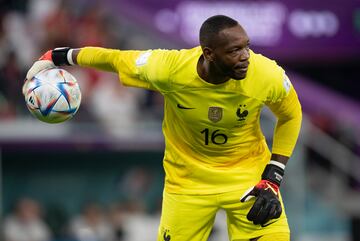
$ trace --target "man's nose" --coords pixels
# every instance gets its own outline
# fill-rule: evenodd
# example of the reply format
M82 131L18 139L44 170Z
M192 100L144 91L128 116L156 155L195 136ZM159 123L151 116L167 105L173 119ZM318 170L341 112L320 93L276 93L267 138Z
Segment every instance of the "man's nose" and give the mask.
M246 49L242 50L242 51L240 55L240 61L245 61L249 59L250 55L249 50Z

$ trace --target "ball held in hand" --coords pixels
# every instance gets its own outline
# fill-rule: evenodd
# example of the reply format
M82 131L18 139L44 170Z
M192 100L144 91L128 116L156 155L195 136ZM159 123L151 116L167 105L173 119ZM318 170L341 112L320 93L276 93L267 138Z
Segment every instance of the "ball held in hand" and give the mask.
M41 71L31 78L26 80L23 87L23 93L25 97L25 101L28 108L32 115L44 122L51 123L60 123L72 118L78 110L81 102L81 92L79 86L75 77L65 70L58 68L53 68L47 69Z

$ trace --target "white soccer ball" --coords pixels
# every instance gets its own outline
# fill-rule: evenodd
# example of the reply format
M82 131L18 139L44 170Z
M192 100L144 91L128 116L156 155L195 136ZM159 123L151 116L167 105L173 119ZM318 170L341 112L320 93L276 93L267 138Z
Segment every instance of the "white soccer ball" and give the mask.
M79 108L81 101L81 92L76 79L70 73L63 69L55 68L44 70L35 75L32 79L26 81L23 87L23 93L25 97L25 101L28 109L35 117L44 122L51 123L58 123L63 122L73 117Z

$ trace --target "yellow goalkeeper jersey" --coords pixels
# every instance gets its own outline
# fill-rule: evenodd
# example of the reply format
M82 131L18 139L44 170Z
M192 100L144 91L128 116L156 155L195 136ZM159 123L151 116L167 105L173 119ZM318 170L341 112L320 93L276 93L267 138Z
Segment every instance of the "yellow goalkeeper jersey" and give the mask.
M249 67L246 78L241 80L231 79L223 84L211 84L200 78L197 72L197 64L202 52L200 46L192 49L172 50L126 51L88 47L81 49L77 58L78 64L118 73L121 81L124 85L149 89L159 91L164 97L165 101L164 110L163 131L166 146L163 163L166 174L165 188L168 192L190 194L209 194L225 192L249 187L259 180L264 167L269 160L270 154L260 127L259 119L261 110L264 105L268 105L273 112L284 120L299 114L299 106L296 93L281 67L271 60L261 55L250 51ZM300 126L299 117L295 122L277 126L274 137L273 153L290 156L296 141Z

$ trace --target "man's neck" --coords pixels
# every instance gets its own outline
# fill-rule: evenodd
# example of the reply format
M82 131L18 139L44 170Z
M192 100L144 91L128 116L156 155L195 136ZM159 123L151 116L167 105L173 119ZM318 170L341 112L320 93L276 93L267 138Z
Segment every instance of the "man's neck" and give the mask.
M219 73L214 66L213 66L207 61L206 60L203 55L201 55L198 61L197 68L198 75L204 80L209 83L214 84L221 84L229 80L230 78Z

